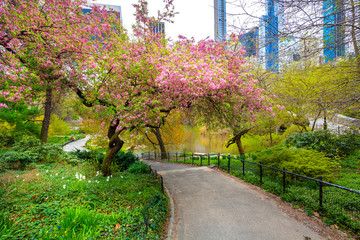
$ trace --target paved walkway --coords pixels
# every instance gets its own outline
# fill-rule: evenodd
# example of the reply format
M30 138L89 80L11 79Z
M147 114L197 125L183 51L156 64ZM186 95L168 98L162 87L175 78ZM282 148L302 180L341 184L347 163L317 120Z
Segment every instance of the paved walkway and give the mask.
M90 139L90 137L88 134L85 138L74 141L63 146L63 150L67 152L74 151L78 150L76 149L82 150L80 151L86 150L84 146L85 146L86 142Z
M315 240L324 239L301 223L291 218L281 211L273 201L265 198L265 196L258 192L250 189L244 184L207 167L194 167L172 163L149 161L144 161L163 176L165 185L173 197L175 204L175 231L173 232L172 239L186 240L301 240L308 239Z

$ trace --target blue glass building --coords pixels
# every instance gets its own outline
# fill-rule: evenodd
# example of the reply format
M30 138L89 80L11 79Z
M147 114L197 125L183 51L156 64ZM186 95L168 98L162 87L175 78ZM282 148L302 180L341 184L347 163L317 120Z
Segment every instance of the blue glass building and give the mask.
M323 21L324 25L323 30L323 52L326 63L340 56L345 56L345 36L343 22L344 24L345 17L344 4L342 0L323 0Z
M214 27L215 37L215 41L226 41L227 39L226 14L226 0L214 0Z
M264 23L265 27L265 65L267 70L275 72L279 70L279 23L282 18L282 10L280 5L277 0L266 0L266 14L261 18Z
M246 51L244 56L246 57L257 56L258 54L258 50L259 32L259 28L257 27L253 28L253 29L239 37L239 39L240 43L244 46Z

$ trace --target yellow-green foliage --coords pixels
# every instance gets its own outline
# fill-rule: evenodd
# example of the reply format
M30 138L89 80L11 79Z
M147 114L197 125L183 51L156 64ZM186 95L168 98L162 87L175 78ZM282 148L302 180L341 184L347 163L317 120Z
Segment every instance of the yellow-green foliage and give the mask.
M277 146L263 151L257 154L257 161L265 165L275 167L281 169L285 167L287 171L315 178L322 176L325 181L335 181L335 176L334 172L340 165L334 160L325 156L325 154L311 149L287 148L283 146Z
M290 135L301 130L298 126L294 125L292 125L282 134L272 133L272 142L271 144L270 138L270 134L262 135L258 135L248 134L244 135L241 139L242 141L243 147L246 153L255 153L276 145L281 143L284 140ZM237 147L234 143L233 145L229 147L229 152L238 152Z
M64 135L69 134L71 129L70 128L67 123L66 123L55 114L54 113L51 117L49 131L49 136Z

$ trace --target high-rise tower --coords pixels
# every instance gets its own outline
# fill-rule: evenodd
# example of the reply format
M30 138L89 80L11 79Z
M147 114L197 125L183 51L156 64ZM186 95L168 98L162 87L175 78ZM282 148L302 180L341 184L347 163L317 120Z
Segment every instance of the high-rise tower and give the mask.
M323 0L323 21L324 25L323 30L323 51L324 57L326 62L330 61L340 56L345 56L345 31L344 27L345 15L344 3L343 0Z
M276 0L266 0L266 15L262 17L262 21L264 25L265 34L265 61L266 69L270 71L279 71L279 30L282 24L283 18L283 10L280 3Z
M215 41L226 41L227 37L226 20L226 0L214 0L214 25Z

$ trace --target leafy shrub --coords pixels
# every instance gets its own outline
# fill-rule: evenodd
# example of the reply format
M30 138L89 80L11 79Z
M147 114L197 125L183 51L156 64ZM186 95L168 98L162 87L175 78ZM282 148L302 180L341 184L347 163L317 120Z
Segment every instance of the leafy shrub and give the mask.
M337 156L344 157L353 154L360 146L360 138L357 132L353 131L347 131L345 134L339 135L332 134L327 130L318 131L301 133L294 134L290 136L284 141L287 146L294 146L300 148L313 149L325 153L327 157L333 158Z
M325 154L311 149L287 148L284 146L277 146L263 151L257 154L257 161L265 165L281 169L285 167L287 171L288 171L303 175L310 177L317 178L321 175L325 180L329 181L333 181L335 177L334 172L338 165L335 161L325 156Z
M70 157L67 153L63 152L62 147L52 144L47 144L43 143L38 139L34 137L28 136L16 142L15 142L13 146L6 151L0 153L0 164L6 169L24 169L27 164L32 163L43 163L66 162L73 162L74 159Z
M70 133L71 131L71 130L68 124L65 122L55 114L52 114L51 117L49 129L49 136L60 135L65 135Z
M16 131L11 129L9 130L2 131L2 128L0 131L0 149L6 149L11 147L18 141L22 139L23 133L19 132Z
M112 164L117 166L116 167L121 171L123 171L129 168L131 164L132 164L138 159L133 153L129 151L130 152L119 151L115 156L115 157ZM101 165L105 156L105 154L97 151L82 151L78 150L76 151L71 153L73 154L79 158L98 165L99 169Z
M149 173L150 171L149 167L148 166L148 165L143 162L139 161L135 161L127 170L128 172L133 173L138 173L136 174L145 173Z

